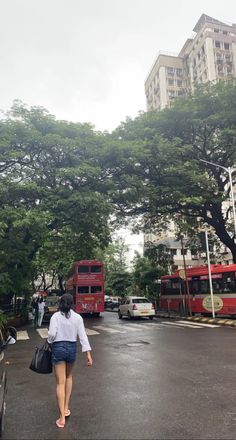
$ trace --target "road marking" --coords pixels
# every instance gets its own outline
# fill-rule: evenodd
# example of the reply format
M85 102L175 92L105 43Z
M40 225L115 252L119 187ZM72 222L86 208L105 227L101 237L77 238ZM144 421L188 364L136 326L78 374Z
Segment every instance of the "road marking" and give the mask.
M46 328L38 328L40 329L36 329L41 338L46 339L48 336L48 329Z
M173 326L188 327L194 329L203 329L203 327L199 327L193 326L187 323L182 324L178 322L177 324L177 322L173 323L172 322L169 322L165 324L169 326Z
M167 324L165 323L150 323L149 325L154 327L161 328L167 326Z
M137 329L135 326L135 329L132 325L128 326L130 325L120 324L121 325L117 324L114 324L113 327L119 327L117 328L122 329L126 331L132 331L130 332L135 331L136 333Z
M190 324L194 326L198 326L205 327L213 328L220 327L219 325L207 324L203 323L191 322L193 321L189 322L188 320L188 324ZM186 321L178 321L178 323L181 322L179 323L183 323Z
M138 324L130 323L131 324L127 324L125 325L126 324L122 324L126 326L127 329L130 325L133 328L141 330L142 329L149 329L149 325L141 324L143 323Z
M122 333L122 331L116 330L112 328L103 326L94 326L93 328L104 331L110 333Z
M25 330L21 330L23 331L17 331L17 341L22 340L28 340L29 338L28 332Z
M157 325L159 325L159 326L171 328L171 326L174 326L176 329L183 330L185 329L181 326L181 327L177 325L174 324L176 323L162 323ZM170 324L172 325L167 325Z
M100 333L96 331L88 328L85 328L87 336L91 336L99 334Z

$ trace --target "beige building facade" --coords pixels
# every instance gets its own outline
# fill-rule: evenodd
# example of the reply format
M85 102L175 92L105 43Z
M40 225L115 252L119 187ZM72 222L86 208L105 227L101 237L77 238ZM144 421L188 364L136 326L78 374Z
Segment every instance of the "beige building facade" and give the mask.
M184 96L193 91L195 84L229 78L236 75L236 24L227 24L206 15L203 13L193 30L194 36L186 41L178 55L171 54L160 52L145 82L145 88L147 111L156 110L160 110L171 105L171 102L176 98Z

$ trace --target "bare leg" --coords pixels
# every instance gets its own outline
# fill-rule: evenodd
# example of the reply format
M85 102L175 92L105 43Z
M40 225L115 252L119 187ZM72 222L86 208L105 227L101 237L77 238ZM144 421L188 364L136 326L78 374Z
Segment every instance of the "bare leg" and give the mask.
M65 393L66 373L66 363L64 362L58 364L54 366L55 370L56 382L56 393L58 406L60 414L60 423L63 424L65 423L65 417L64 413L65 403Z
M66 363L66 373L65 392L65 402L64 413L65 415L68 414L69 407L69 403L72 390L72 382L73 384L72 377L72 370L73 364Z

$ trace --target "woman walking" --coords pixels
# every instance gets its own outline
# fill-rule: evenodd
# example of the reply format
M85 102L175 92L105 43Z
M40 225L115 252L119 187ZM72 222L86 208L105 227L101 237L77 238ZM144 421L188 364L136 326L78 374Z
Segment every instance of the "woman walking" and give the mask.
M59 311L53 314L50 321L48 336L48 343L52 345L52 362L54 366L56 381L56 392L57 400L60 416L56 421L56 425L60 428L64 428L65 424L65 417L70 415L69 403L72 390L72 369L76 359L77 345L77 338L79 338L82 348L82 352L85 352L87 357L87 365L92 366L91 348L86 334L82 317L72 310L73 304L73 297L69 294L65 294L60 298Z

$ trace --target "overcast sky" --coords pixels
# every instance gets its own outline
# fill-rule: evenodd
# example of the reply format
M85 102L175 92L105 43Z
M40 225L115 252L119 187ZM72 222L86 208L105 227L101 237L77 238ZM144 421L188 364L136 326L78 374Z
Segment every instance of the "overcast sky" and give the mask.
M0 70L0 109L8 110L14 99L19 99L30 105L42 105L59 118L82 122L90 122L99 130L112 130L128 116L135 117L139 111L146 109L144 89L144 81L160 50L178 53L188 37L192 36L192 29L203 12L224 22L236 22L236 0L228 0L217 2L213 0L201 0L195 1L181 0L6 0L0 2L0 55L1 59ZM142 239L130 236L128 240L132 249L137 248L137 240L141 249Z
M188 1L184 0L104 0L7 0L0 3L0 54L1 58L0 109L9 109L14 99L20 99L29 105L42 105L59 118L82 122L87 121L93 123L98 130L111 130L128 116L136 116L139 110L145 110L144 81L159 51L179 52L185 41L191 34L194 26L201 14L205 13L223 21L236 22L236 0L227 0L220 2L209 0Z

